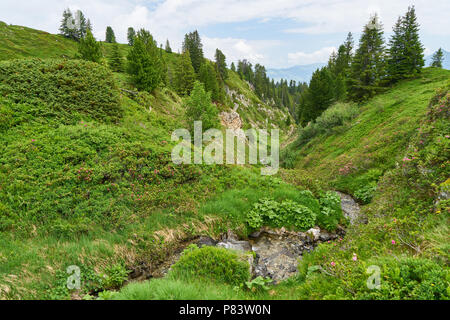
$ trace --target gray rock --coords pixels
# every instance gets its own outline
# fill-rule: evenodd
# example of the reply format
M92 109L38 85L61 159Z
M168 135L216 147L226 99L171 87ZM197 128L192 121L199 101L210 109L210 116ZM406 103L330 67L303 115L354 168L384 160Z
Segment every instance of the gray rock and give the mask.
M344 216L349 219L351 225L357 224L362 217L360 215L360 207L356 201L350 196L346 194L339 192L337 192L341 199L341 205Z
M202 236L194 243L201 248L201 247L208 246L216 246L218 242L213 239L209 237Z
M227 241L223 241L217 244L218 247L222 247L230 250L234 250L238 251L247 252L252 251L252 247L250 243L247 241L225 240Z

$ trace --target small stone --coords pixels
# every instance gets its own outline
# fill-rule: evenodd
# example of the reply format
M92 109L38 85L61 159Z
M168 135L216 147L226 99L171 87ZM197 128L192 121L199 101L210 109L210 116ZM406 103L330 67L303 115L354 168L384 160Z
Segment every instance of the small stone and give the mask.
M321 233L320 228L316 227L314 228L312 228L306 232L307 235L314 241L315 241L319 240L320 234Z

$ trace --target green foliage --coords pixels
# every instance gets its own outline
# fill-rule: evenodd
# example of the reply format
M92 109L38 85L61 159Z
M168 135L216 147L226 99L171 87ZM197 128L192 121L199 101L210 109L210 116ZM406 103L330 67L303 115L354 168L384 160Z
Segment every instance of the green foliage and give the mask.
M252 229L257 229L263 226L268 226L276 228L287 227L293 227L297 230L304 231L314 227L316 219L316 213L306 206L302 205L290 200L287 200L280 203L268 198L265 198L254 204L252 209L247 214L247 222ZM314 201L311 195L311 200Z
M144 90L151 93L159 86L163 79L165 72L163 63L160 56L159 51L154 42L152 36L147 32L143 32L146 30L141 30L135 38L133 46L129 52L127 59L128 59L128 72L131 76L136 87L140 90Z
M213 101L220 101L221 97L220 92L218 81L218 76L214 67L209 63L203 63L200 69L199 76L199 81L203 83L206 91L211 93L211 97Z
M262 291L266 291L270 290L270 287L268 285L272 283L274 281L270 278L264 278L260 276L257 277L251 281L245 282L245 287L249 290L253 292Z
M184 51L176 67L175 74L176 78L175 83L176 90L178 94L183 96L185 95L189 95L193 89L196 76L195 75L195 71L192 65L189 51Z
M134 40L136 36L136 32L134 28L130 27L129 27L127 32L127 36L128 44L129 46L133 46L134 44Z
M202 121L202 129L205 131L212 128L219 128L218 111L216 106L211 103L211 95L209 92L205 92L204 86L200 82L196 81L193 89L190 96L186 99L185 103L186 111L186 118L189 123L189 126L192 133L193 131L194 121Z
M106 30L105 42L108 43L114 43L116 42L116 38L113 30L109 25Z
M188 251L183 254L178 262L171 267L169 277L173 279L196 279L213 281L237 286L249 280L250 276L248 262L242 257L226 249L213 247L194 248L190 247Z
M49 109L57 112L64 117L78 113L100 120L118 120L121 116L121 110L119 106L119 94L114 80L110 71L106 68L92 62L78 61L48 60L30 59L4 62L0 62L0 95L16 103L40 104L45 103Z
M341 200L338 194L334 192L325 192L321 197L319 201L320 205L320 213L317 217L317 222L320 227L327 230L332 231L336 230L338 224L342 221L344 217L342 211L341 204Z
M390 46L388 50L387 65L387 71L392 82L394 82L420 73L424 64L424 49L419 38L419 27L416 16L414 6L408 8L408 11L405 16L399 18L394 28L394 33L390 41Z
M124 265L120 264L116 264L106 268L105 272L102 276L103 280L102 284L104 289L119 289L128 278L128 274L131 272L127 270Z
M350 83L349 94L352 99L356 101L361 101L372 97L381 90L382 80L386 76L385 53L385 47L383 35L384 33L378 16L374 15L369 22L364 28L358 48L353 59Z
M111 69L115 72L122 72L123 70L123 59L119 49L119 47L117 43L115 43L114 42L111 56L109 58L109 65Z
M323 112L314 122L310 123L304 127L300 127L298 137L296 142L295 147L301 146L306 144L314 138L320 135L325 134L331 134L334 128L344 126L352 120L357 116L359 112L358 108L355 104L345 103L338 103Z
M78 52L81 58L82 59L88 61L99 63L100 63L103 56L101 48L100 43L97 42L93 36L90 30L88 30L87 33L86 37L80 39L79 48Z
M198 31L196 31L186 34L183 43L183 52L189 51L191 62L196 74L200 73L200 67L204 62L203 47Z
M225 80L228 78L228 74L226 62L226 58L222 51L218 49L216 49L215 58L215 60L221 79Z
M444 58L443 57L443 53L442 48L439 48L433 55L432 59L432 63L431 65L432 67L441 68L443 67L443 62Z

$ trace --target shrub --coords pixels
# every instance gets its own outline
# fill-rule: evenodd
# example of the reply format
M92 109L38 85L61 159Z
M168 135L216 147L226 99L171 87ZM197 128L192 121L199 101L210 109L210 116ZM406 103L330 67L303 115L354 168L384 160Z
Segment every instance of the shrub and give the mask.
M320 203L320 213L317 218L318 224L321 228L331 231L335 230L340 222L343 218L343 215L341 205L341 200L338 194L330 191L323 194L319 201Z
M358 108L355 104L341 103L337 103L323 112L315 121L310 123L306 126L300 128L299 132L299 136L296 142L296 147L301 146L307 143L315 137L321 134L326 134L331 132L334 128L345 125L349 121L355 118L358 114Z
M316 215L310 208L290 200L287 200L280 203L268 198L265 198L254 204L253 209L247 213L247 222L251 228L257 229L263 226L268 226L276 228L287 227L293 227L298 230L307 230L314 226L316 219Z
M189 98L187 98L185 103L186 111L186 117L192 132L193 132L194 121L202 121L202 129L205 131L212 128L219 128L218 111L216 106L212 104L211 99L211 93L205 91L203 84L197 81L194 85L194 87Z
M202 280L208 280L238 286L250 279L250 275L248 262L243 260L235 253L223 248L209 247L198 248L190 246L183 254L178 262L171 268L169 276L173 279L187 279L198 278Z
M16 103L45 104L52 110L57 112L64 117L69 118L75 113L85 114L95 119L109 121L115 121L122 116L119 101L119 94L111 72L106 68L95 63L84 61L77 61L28 59L0 62L0 95Z

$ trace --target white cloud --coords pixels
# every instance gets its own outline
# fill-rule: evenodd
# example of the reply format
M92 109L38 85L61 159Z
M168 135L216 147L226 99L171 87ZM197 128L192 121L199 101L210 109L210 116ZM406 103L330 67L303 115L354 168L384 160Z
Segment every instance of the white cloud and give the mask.
M308 53L302 52L288 53L288 59L290 64L300 65L304 65L318 63L322 63L327 62L331 54L338 50L334 47L325 47L321 49L314 52Z

